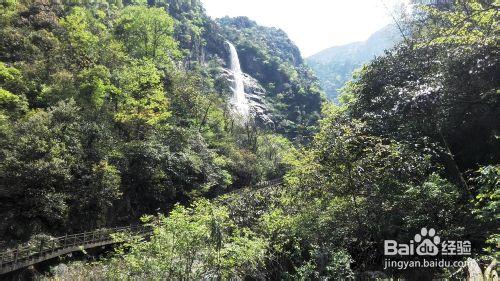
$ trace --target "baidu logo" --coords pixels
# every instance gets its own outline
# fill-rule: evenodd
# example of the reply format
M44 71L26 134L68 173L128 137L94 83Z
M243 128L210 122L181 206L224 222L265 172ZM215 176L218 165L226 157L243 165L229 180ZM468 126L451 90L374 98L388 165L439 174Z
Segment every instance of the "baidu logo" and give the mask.
M422 228L419 233L414 236L414 239L409 241L409 243L399 243L394 240L384 240L384 254L387 256L397 256L395 255L406 256L414 255L423 256L435 256L439 254L444 255L471 255L471 245L470 241L441 241L441 238L436 233L435 229L431 228L430 229Z
M417 255L424 256L428 255L433 256L438 255L439 251L438 245L440 245L440 237L436 235L435 230L432 228L428 230L426 228L422 228L420 234L415 234L414 241L417 243L421 243L417 246L416 251Z

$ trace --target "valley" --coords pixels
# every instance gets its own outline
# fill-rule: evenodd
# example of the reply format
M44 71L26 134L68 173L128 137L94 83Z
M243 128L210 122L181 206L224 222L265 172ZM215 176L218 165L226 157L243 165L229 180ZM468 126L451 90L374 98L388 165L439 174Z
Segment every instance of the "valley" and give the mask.
M299 48L282 29L261 25L246 16L211 18L199 0L114 0L92 1L6 0L0 6L0 280L281 280L462 279L481 276L482 280L496 280L500 167L499 106L500 63L498 2L490 1L438 1L417 6L405 25L405 41L392 24L362 42L331 48L305 59ZM390 265L423 263L432 254L447 266L398 268ZM418 250L387 255L387 245L408 245ZM463 251L448 252L446 241L461 242ZM420 241L429 251L421 250Z

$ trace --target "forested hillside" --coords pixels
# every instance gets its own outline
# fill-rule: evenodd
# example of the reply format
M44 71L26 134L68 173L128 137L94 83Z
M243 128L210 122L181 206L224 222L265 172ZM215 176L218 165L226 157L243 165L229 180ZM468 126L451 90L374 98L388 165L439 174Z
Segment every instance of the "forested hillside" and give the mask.
M319 89L301 85L314 83L312 77L295 71L301 63L289 66L278 60L268 72L273 73L286 66L289 73L277 73L281 78L273 83L281 91L287 91L280 103L274 101L279 92L269 89L269 104L276 107L276 130L271 131L248 124L244 126L234 120L230 112L228 101L231 90L222 70L227 65L228 52L225 40L233 40L228 31L205 15L200 2L174 0L153 2L61 2L41 0L13 1L1 3L0 68L0 159L0 215L0 240L13 242L25 240L38 233L54 235L134 222L142 215L169 211L176 202L186 203L200 196L209 197L283 174L282 151L288 150L299 133L316 124L321 106ZM276 51L287 36L282 34L281 38L267 38L267 43ZM298 109L299 99L312 99L309 106ZM257 67L257 63L244 61L244 69ZM269 58L264 54L254 54L255 58L262 61ZM285 85L293 80L295 88Z
M400 31L395 24L389 24L369 37L365 42L356 42L340 46L331 47L307 58L307 63L312 68L319 79L321 86L325 91L328 98L333 101L338 101L339 91L351 78L355 70L359 68L364 64L372 60L377 56L383 55L385 50L388 50L395 46L402 38Z
M223 35L238 46L240 58L242 62L243 71L256 78L264 87L267 91L269 101L273 108L273 114L275 118L277 131L293 138L306 139L312 135L320 115L322 98L319 83L311 71L304 63L299 50L282 30L260 26L246 17L230 18L226 17L218 20L223 30Z
M442 5L420 5L406 27L410 35L400 44L366 64L343 89L337 104L324 101L317 80L283 30L263 27L245 17L211 20L198 1L168 0L163 1L51 2L44 0L10 0L0 4L0 238L3 248L14 248L19 242L35 246L67 232L83 231L140 222L154 229L148 239L125 234L115 235L116 248L100 258L82 251L85 258L61 257L67 265L57 267L40 277L49 280L322 280L392 278L424 280L466 278L472 263L486 279L494 276L499 244L500 152L500 95L499 3L487 0L447 1ZM438 235L442 241L470 241L470 255L435 256L450 261L468 261L469 268L453 265L426 267L385 267L384 240L415 243L420 234ZM230 102L236 75L229 73L229 40L238 50L247 90L258 89L273 125L238 119ZM400 255L402 262L434 257ZM273 185L256 184L274 178Z

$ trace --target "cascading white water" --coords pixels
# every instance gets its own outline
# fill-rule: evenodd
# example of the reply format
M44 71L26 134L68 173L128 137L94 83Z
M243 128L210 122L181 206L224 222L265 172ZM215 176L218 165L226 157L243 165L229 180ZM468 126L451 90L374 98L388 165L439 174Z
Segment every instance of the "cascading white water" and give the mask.
M230 65L233 76L233 96L231 102L236 112L246 119L249 114L249 104L245 94L244 82L243 78L243 74L241 70L238 54L236 49L233 44L228 41L225 42L229 45L230 51Z

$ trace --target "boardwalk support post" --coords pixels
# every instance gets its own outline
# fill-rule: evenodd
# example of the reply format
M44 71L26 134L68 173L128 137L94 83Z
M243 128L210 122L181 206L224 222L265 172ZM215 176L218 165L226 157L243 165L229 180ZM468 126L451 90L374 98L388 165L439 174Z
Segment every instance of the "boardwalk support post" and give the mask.
M42 255L43 249L43 245L44 239L41 239L40 244L39 253L39 257L43 256Z
M15 252L15 256L14 263L17 263L18 258L19 254L19 245L18 245Z
M56 241L54 238L52 245L52 254L53 254L55 250Z

